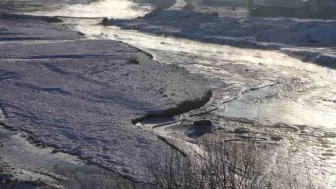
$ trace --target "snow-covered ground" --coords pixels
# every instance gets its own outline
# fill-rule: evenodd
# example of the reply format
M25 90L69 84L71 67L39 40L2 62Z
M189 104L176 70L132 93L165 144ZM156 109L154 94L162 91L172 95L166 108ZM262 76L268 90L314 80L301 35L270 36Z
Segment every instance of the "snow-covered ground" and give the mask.
M140 180L150 179L143 173L144 159L148 150L164 150L165 145L153 136L141 131L132 124L131 120L153 112L160 112L166 109L171 108L184 101L198 99L205 95L207 85L203 83L202 79L187 75L183 69L172 65L166 65L153 61L151 57L135 48L122 43L108 40L86 40L76 32L68 30L62 26L55 26L42 21L30 20L0 19L1 34L0 51L0 86L2 90L0 96L0 104L6 116L3 123L10 127L28 134L28 139L36 144L50 146L62 151L68 152L97 163L118 172Z

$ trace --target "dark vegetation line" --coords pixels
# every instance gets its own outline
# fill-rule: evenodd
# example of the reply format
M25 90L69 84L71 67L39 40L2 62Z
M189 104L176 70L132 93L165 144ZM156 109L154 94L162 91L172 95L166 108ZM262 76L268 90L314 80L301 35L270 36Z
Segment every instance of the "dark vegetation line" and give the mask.
M25 19L40 20L45 21L49 23L56 23L63 22L62 20L55 16L43 16L27 15L23 14L9 13L1 13L0 11L0 19Z
M131 120L134 125L145 120L153 118L160 118L171 117L179 115L188 112L192 110L198 109L202 107L209 102L212 96L212 91L210 90L208 91L207 91L203 97L198 99L185 101L179 104L175 107L165 110L159 113L148 114L142 117ZM164 137L154 134L160 140L171 147L172 149L177 151L179 153L184 157L187 157L187 154L180 149L178 147L171 143Z
M132 122L134 125L139 122L143 121L147 119L156 118L162 118L171 117L185 113L195 109L198 109L205 105L211 99L212 95L212 91L210 90L208 91L207 91L205 95L201 98L193 100L188 100L183 102L179 104L175 107L168 109L158 113L152 113L145 115L145 116L133 119Z
M142 117L131 120L134 125L145 120L153 118L160 118L171 117L179 115L188 112L192 110L198 109L202 107L209 102L212 96L213 95L211 90L208 90L202 98L200 98L193 100L188 100L183 102L172 108L164 110L160 113L156 113L148 114ZM187 154L176 146L168 141L165 137L154 134L157 138L169 146L174 150L186 158Z

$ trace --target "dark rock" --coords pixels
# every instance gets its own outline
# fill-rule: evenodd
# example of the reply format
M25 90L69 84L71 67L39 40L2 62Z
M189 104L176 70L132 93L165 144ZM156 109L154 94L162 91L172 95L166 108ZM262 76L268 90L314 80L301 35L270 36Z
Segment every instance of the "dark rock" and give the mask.
M38 147L42 147L43 145L40 143L36 143L37 148Z
M48 17L46 18L47 22L52 23L57 23L64 22L62 20L57 17Z
M249 133L248 129L244 128L236 128L234 131L234 133L240 134Z
M247 135L239 135L237 136L243 139L253 139L254 137Z
M51 153L54 154L60 152L58 151L59 150L53 149Z
M104 17L102 21L102 25L104 25L104 26L108 25L109 21L109 19L105 17Z
M5 182L5 184L10 184L11 183L10 179L6 179Z
M282 140L283 138L279 136L271 136L271 138L270 136L271 140L278 141Z
M197 121L196 121L192 124L195 126L201 126L208 125L206 126L211 125L212 125L212 124L211 120L199 120Z
M214 12L212 13L211 14L211 15L217 18L219 17L219 16L218 12Z
M193 123L193 125L190 125L185 133L188 137L193 138L197 138L207 133L211 133L213 129L213 126L211 121L209 120L198 120Z
M81 32L76 32L80 35L85 36L85 34Z

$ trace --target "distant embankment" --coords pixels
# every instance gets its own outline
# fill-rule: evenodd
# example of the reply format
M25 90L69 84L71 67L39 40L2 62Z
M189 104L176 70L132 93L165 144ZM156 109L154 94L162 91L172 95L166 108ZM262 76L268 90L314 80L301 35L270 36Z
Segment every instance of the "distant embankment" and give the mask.
M279 7L265 6L261 6L257 8L252 10L251 13L252 16L265 17L286 17L301 18L322 19L336 19L336 7L327 7L329 8L322 11L322 10L316 13L312 11L307 7Z
M209 6L215 6L230 7L235 6L242 7L246 7L247 5L246 1L239 1L223 0L203 0L202 3L203 4Z

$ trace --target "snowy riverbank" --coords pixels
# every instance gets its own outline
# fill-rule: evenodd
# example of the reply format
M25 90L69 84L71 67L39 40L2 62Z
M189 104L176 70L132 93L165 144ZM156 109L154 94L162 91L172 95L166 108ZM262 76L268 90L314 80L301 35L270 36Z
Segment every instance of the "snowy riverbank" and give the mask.
M8 127L20 132L25 133L28 140L40 146L50 146L58 150L76 155L138 180L147 180L148 178L143 172L143 160L150 149L163 150L167 147L159 140L147 133L141 131L132 124L131 120L152 112L159 112L166 109L172 108L185 101L192 101L206 95L207 88L203 80L188 74L181 68L171 65L165 65L153 61L151 57L135 48L119 42L99 40L88 40L76 32L40 20L20 19L1 19L0 64L0 85L2 89L0 97L0 103L6 116L2 122Z

